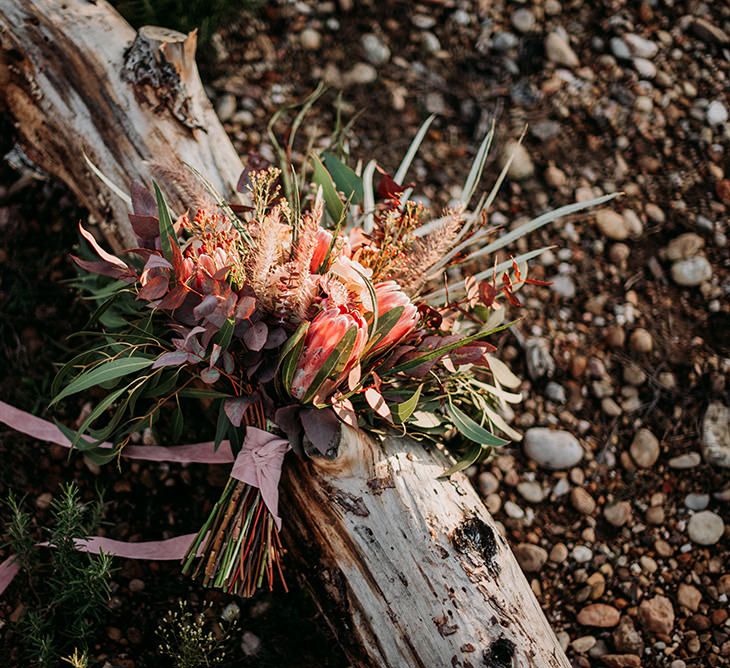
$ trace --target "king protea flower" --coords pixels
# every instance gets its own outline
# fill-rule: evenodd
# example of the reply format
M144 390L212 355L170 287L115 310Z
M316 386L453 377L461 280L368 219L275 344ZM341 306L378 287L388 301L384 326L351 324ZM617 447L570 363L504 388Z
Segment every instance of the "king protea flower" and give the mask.
M394 280L389 280L379 283L375 286L378 314L378 323L377 330L373 335L370 354L380 352L402 340L413 331L418 321L419 316L417 308Z
M304 403L310 402L316 397L321 400L326 399L344 380L352 369L358 362L367 342L368 334L368 327L364 318L358 311L349 309L345 306L334 306L325 302L325 306L309 325L296 361L289 391L293 397Z

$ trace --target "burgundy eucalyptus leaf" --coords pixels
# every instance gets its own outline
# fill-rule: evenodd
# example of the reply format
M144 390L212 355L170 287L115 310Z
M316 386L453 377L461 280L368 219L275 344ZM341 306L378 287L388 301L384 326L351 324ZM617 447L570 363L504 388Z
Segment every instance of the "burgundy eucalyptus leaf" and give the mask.
M273 329L269 332L267 340L264 346L264 349L275 349L281 346L288 338L288 334L285 329L281 327L278 327Z
M215 368L205 368L200 374L201 380L207 384L211 385L218 381L220 377L220 371Z
M302 443L303 429L299 414L302 407L298 404L292 404L287 406L281 407L276 409L274 415L274 421L279 428L284 432L295 452L299 455L303 455Z
M232 374L235 368L235 364L233 356L229 351L224 351L222 358L224 371L228 374Z
M158 212L156 200L150 191L141 183L135 180L131 185L131 191L132 207L135 215L141 216L156 217Z
M179 284L172 289L158 305L158 307L164 310L174 310L180 307L189 293L189 289L185 285Z
M236 307L235 316L236 320L247 320L253 313L256 306L256 301L255 297L246 295L240 298Z
M262 321L256 323L244 333L243 339L249 350L256 351L260 351L264 346L267 340L268 334L268 326Z
M215 366L220 356L222 349L219 344L215 343L212 348L209 361L209 365L211 368Z
M206 318L214 312L218 306L219 302L219 298L214 295L207 295L195 308L193 312L196 318L201 319Z
M253 397L237 397L239 398L225 399L223 407L224 411L232 425L237 428L240 427L245 413L248 408L253 402Z
M173 366L178 366L190 362L190 357L188 353L179 349L178 351L168 352L164 353L157 358L152 365L152 369Z
M300 418L306 438L304 447L307 454L314 454L313 450L320 455L331 458L336 457L341 435L341 423L337 416L331 408L321 409L307 409L300 411ZM312 448L307 447L307 440Z

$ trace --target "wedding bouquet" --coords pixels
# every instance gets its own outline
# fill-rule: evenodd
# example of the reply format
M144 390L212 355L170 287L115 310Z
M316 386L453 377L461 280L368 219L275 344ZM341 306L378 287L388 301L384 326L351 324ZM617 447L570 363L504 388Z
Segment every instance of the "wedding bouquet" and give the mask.
M411 438L445 445L456 460L444 477L486 458L494 448L521 437L504 419L504 404L519 402L518 380L486 339L507 326L504 302L520 305L515 294L525 283L547 284L527 277L527 261L546 249L540 249L485 266L485 260L529 231L609 198L562 207L503 234L488 224L487 213L510 166L505 165L491 191L470 208L494 134L493 127L480 147L459 199L438 218L412 197L406 174L431 122L430 118L419 132L393 177L374 161L352 168L337 151L311 155L309 180L298 178L289 167L246 168L238 185L240 202L225 202L200 175L186 211L172 212L158 185L131 184L131 224L139 243L120 256L108 253L82 228L81 233L88 244L86 256L73 258L83 271L78 285L99 306L92 318L96 343L66 364L56 378L54 403L96 386L106 391L75 431L59 425L74 446L98 462L111 461L145 429L174 442L188 425L215 424L215 445L227 440L236 456L230 479L185 557L182 567L208 585L246 596L282 577L277 487L285 454L291 447L299 457L335 457L342 428L365 429L378 438L391 430Z

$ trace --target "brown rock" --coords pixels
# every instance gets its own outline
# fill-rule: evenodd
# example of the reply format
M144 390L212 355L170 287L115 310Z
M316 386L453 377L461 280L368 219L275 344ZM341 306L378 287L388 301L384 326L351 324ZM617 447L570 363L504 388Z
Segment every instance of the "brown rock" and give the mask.
M678 600L679 604L693 612L697 611L702 598L700 591L694 586L683 583L680 583L678 591Z
M644 644L641 635L636 629L631 618L625 615L621 619L619 625L613 634L613 638L615 647L618 652L639 655L643 654Z
M632 513L631 504L627 501L622 501L606 506L603 512L604 516L609 523L615 527L620 527L626 524L631 517Z
M583 487L574 487L571 491L570 498L572 506L579 512L585 515L589 515L593 513L596 507L596 502L588 492Z
M712 625L711 620L707 616L700 614L694 614L688 618L687 622L687 626L692 629L699 632L707 631Z
M632 654L606 654L601 657L601 663L609 668L641 668L641 661L640 657Z
M675 616L671 601L666 596L658 595L651 599L646 599L641 602L639 609L639 618L643 626L650 632L669 635L673 628Z
M593 626L601 628L610 628L615 626L619 623L620 617L619 611L615 608L609 605L598 603L594 603L583 608L579 613L577 617L578 623L584 626Z
M539 546L528 543L520 543L515 549L515 556L523 571L530 573L540 571L547 560L548 554L546 550Z

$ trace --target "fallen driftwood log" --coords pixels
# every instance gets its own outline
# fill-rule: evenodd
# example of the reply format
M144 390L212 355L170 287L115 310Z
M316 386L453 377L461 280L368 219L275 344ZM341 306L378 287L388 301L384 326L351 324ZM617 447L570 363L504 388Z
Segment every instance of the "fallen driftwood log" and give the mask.
M346 431L335 460L288 462L284 478L285 540L291 557L354 666L413 666L568 667L568 663L512 553L468 480L459 473L450 480L436 479L446 464L442 452L394 437L381 444L353 431ZM143 28L138 35L104 0L4 0L0 7L0 106L14 119L22 149L38 166L67 183L98 224L107 242L118 248L132 241L127 205L102 184L83 159L84 152L114 183L128 185L133 178L148 182L153 175L169 195L171 206L180 210L194 193L158 166L183 160L199 169L222 193L230 195L243 167L204 93L194 61L195 37L156 28Z

